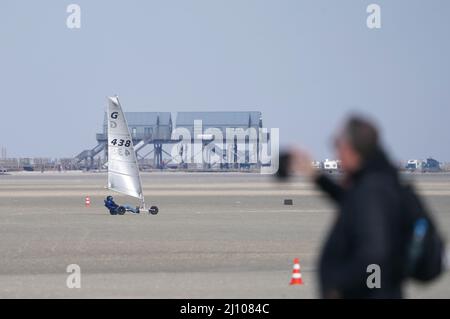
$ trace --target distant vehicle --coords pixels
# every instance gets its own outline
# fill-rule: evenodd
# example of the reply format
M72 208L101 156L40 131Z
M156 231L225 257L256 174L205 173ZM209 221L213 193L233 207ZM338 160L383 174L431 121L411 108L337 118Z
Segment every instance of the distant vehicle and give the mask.
M7 169L6 169L2 167L0 167L0 175L5 174L8 172Z
M175 163L168 163L170 164L166 164L165 167L168 169L178 169L179 167L179 165Z
M323 169L331 173L340 169L340 162L337 160L332 160L326 159L323 163Z
M23 168L24 171L34 171L34 169L32 165L24 165Z
M312 161L312 164L311 162L312 167L318 170L323 169L323 165L322 162L318 161Z
M405 167L407 170L412 171L412 172L422 168L423 161L421 160L408 160L408 161Z
M436 160L432 158L428 158L423 164L422 167L422 171L425 172L438 172L442 170L439 162Z
M422 172L438 172L442 170L439 162L436 160L432 158L427 158L425 161L421 160L409 160L406 165L405 168L410 171L413 172L417 170L419 170Z

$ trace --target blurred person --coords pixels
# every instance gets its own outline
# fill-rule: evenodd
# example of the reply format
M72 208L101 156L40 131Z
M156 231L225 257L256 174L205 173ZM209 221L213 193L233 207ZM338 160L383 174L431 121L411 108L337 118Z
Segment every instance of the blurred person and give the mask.
M425 210L420 204L413 192L407 192L410 196L407 203L410 207L405 207L405 188L401 185L397 170L391 163L381 146L378 130L370 121L358 116L351 116L335 138L334 143L343 173L341 181L336 181L312 167L310 157L302 151L292 151L288 157L279 158L282 162L289 165L291 171L304 173L337 204L339 212L322 249L319 266L320 291L323 298L403 298L402 286L408 275L417 275L407 271L410 255L414 220L411 211L416 210L418 218L425 214ZM374 264L380 267L380 287L370 288L367 283L369 275L368 266ZM424 234L423 221L426 218L426 228L430 223L428 217L421 219L421 233ZM431 276L429 270L423 277L427 279L434 276L438 269ZM281 168L281 175L288 175L285 168ZM421 249L421 241L416 246Z

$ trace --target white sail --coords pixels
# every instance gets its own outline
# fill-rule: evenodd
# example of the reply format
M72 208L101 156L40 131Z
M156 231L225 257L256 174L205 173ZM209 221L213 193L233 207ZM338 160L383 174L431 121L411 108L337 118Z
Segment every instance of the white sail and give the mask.
M117 96L108 98L108 107L107 111L108 121L108 189L141 199L144 204L144 199L138 165L130 132L119 101Z

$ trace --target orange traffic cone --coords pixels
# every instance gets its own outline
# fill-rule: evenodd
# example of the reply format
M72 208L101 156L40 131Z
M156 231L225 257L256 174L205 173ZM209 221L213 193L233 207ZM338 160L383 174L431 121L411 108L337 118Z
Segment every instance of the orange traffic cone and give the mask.
M86 196L85 201L85 205L86 207L90 207L90 197L88 196Z
M303 283L302 278L300 265L299 260L298 258L295 258L294 261L292 277L290 284L291 285L302 285Z

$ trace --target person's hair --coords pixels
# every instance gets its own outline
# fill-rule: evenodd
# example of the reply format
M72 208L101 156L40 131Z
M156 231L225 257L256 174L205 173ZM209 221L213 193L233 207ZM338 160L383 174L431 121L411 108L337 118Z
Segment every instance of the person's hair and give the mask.
M370 158L380 149L379 142L379 136L378 131L375 125L370 121L360 116L351 116L346 122L343 129L343 137L353 148L361 157L364 161Z

